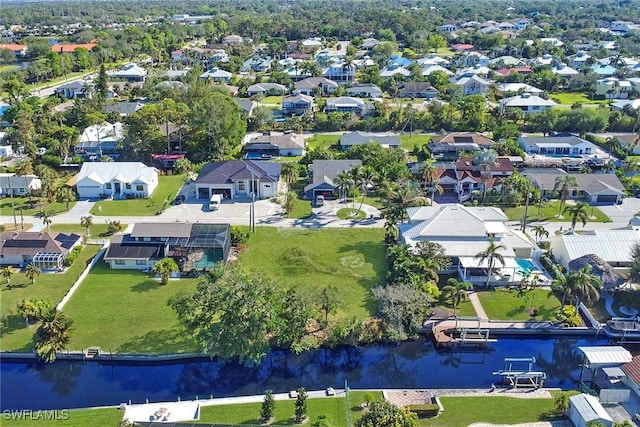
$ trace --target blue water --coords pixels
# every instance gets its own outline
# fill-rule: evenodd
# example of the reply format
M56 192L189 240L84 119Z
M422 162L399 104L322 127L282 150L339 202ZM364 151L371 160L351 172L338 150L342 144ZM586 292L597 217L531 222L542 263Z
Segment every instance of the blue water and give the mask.
M530 272L531 271L536 269L536 267L530 260L526 259L517 258L516 261L517 263L520 267L520 271L526 274Z
M76 362L58 361L51 365L40 365L33 363L3 361L0 367L0 410L16 409L59 409L109 405L117 405L122 402L144 403L146 398L151 402L185 399L261 394L267 389L282 393L302 386L307 389L342 388L346 378L353 389L376 388L487 388L498 379L491 374L495 370L502 369L504 357L537 357L536 370L546 371L548 378L544 386L572 389L577 387L581 357L577 346L594 345L605 345L606 341L594 337L551 339L507 338L500 337L485 350L478 349L446 352L436 351L430 341L405 342L399 345L380 345L357 348L352 347L329 350L319 350L297 355L282 351L273 352L260 366L249 368L235 364L203 361L168 364L143 364L116 365L94 362Z

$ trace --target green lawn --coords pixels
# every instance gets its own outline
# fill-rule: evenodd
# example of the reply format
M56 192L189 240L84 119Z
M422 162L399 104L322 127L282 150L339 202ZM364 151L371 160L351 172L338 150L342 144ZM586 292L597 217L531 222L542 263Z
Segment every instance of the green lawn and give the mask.
M1 333L2 337L1 344L2 351L31 351L32 336L37 326L26 328L24 319L17 314L17 304L24 299L38 296L49 299L53 305L58 304L84 269L88 260L94 256L99 250L99 246L86 246L80 254L75 263L63 273L45 273L36 278L35 283L31 284L24 273L16 273L12 276L8 285L4 281L0 289L0 305L2 322Z
M280 106L282 102L282 96L268 96L263 98L259 100L259 105L267 105L272 104L270 105L276 104Z
M322 229L314 231L303 229L285 229L265 227L258 227L255 233L250 235L247 251L241 255L240 262L247 269L275 278L282 283L289 284L315 295L322 287L330 285L337 286L340 293L340 300L345 303L338 313L338 317L349 317L366 318L375 314L376 306L369 289L383 282L386 273L385 248L383 241L384 229Z
M361 220L365 218L366 214L364 211L360 210L359 211L357 207L354 209L350 207L348 208L343 208L338 210L336 214L337 217L344 220Z
M384 205L381 198L376 196L376 197L365 196L363 202L366 205L368 205L376 208L380 210L384 209ZM356 207L357 209L359 205L362 200L362 198L360 195L356 200ZM351 207L353 204L353 200L348 198L348 203Z
M104 262L99 262L85 280L65 307L65 311L74 322L74 329L69 348L75 350L81 350L91 346L99 346L105 351L111 351L121 353L138 353L157 354L198 352L195 343L179 324L175 312L167 305L170 299L177 296L193 293L197 286L197 279L188 279L172 280L165 286L160 285L159 281L151 279L142 272L127 270L111 270Z
M458 315L462 317L477 317L477 314L471 302L467 300L468 301L461 302L458 307ZM438 305L443 309L447 310L453 314L454 310L450 303L445 303Z
M551 94L550 98L556 102L560 104L571 105L578 102L588 104L607 104L609 100L594 100L590 99L586 93L582 92L565 92L563 93Z
M340 135L326 134L315 134L313 137L306 139L307 146L307 150L310 151L320 147L324 148L328 148L332 145L338 143L340 139Z
M304 219L310 217L312 213L311 201L301 199L297 199L294 204L293 209L288 213L287 218L296 219Z
M401 147L406 150L413 151L429 143L435 134L412 134L414 135L406 134L401 134L400 137Z
M23 67L21 67L17 65L0 65L0 73L10 72L19 70Z
M74 233L84 235L86 229L79 224L53 224L49 227L51 232L57 232ZM102 221L102 222L95 223L90 227L89 232L89 238L98 238L105 235L108 230L108 226L106 222ZM127 224L121 224L123 230L127 228Z
M479 291L477 294L484 309L489 319L496 320L523 321L531 320L544 321L554 321L560 308L560 302L555 296L550 294L548 290L538 289L527 291L522 295L516 290L509 290L505 288L498 288L495 290ZM529 313L530 307L534 307L538 309L538 316L532 316Z
M159 184L152 194L150 198L146 199L108 200L102 200L96 203L90 212L94 215L101 216L147 216L157 214L164 206L168 207L170 203L175 197L185 181L185 175L167 175L159 177Z
M541 203L540 208L538 204L528 206L527 219L528 222L536 221L571 222L571 217L569 212L558 218L560 200L552 200L551 201ZM589 215L588 222L611 222L611 219L596 207L589 207L587 211ZM510 221L521 221L524 213L525 206L505 208L504 211ZM579 222L575 228L580 229L581 225Z
M201 407L200 423L234 424L260 424L259 419L261 403L240 404ZM308 398L307 403L308 420L305 425L315 423L319 415L325 415L329 426L338 427L347 427L345 398ZM284 401L276 401L272 425L292 425L295 406L295 398ZM353 391L349 393L349 403L352 423L359 419L362 413L360 405L364 402L364 397L367 392ZM375 400L382 400L381 392L371 392Z
M33 411L33 420L28 415L23 420L7 420L4 416L1 425L4 427L41 427L47 425L53 425L57 427L81 427L90 426L113 427L118 427L124 415L123 411L113 408L98 408L94 409L84 409L68 410L68 419L64 419L64 413L59 411L55 414L59 419L51 420L45 418L37 419L37 412ZM45 416L43 412L42 417Z
M440 398L444 411L436 418L420 421L420 426L455 427L467 426L473 423L482 422L504 425L536 422L548 420L547 414L553 410L554 399L526 399L498 396L468 396L466 397L444 397Z
M22 213L23 217L33 216L41 212L41 208L52 216L67 211L66 203L62 202L47 202L44 198L32 197L30 203L28 197L13 197L13 203L18 223L20 223L20 210L22 207ZM0 199L0 210L3 215L9 216L13 214L12 201L10 197ZM75 204L75 202L69 202L69 208L71 209ZM55 223L55 218L51 220Z

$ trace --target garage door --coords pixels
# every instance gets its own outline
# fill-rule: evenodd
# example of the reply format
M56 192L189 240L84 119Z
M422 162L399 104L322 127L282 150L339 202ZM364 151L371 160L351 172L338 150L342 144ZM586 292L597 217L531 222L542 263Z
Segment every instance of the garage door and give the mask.
M616 203L618 195L600 195L598 197L597 195L596 202L599 203Z
M314 190L314 198L320 195L324 196L326 200L327 199L331 199L334 197L333 192L334 191L328 190Z

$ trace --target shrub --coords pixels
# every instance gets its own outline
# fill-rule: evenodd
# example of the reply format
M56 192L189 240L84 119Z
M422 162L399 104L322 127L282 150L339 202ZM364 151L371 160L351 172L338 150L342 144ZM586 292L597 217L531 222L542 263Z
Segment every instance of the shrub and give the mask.
M75 246L67 255L67 256L64 261L64 266L67 267L73 265L79 254L82 250L82 246Z
M58 168L61 164L61 160L59 157L52 155L43 155L41 159L42 163L53 168Z
M582 322L580 317L575 307L571 305L566 305L562 311L559 315L559 319L565 326L570 327L575 327L580 326Z
M236 226L232 227L231 228L231 236L232 244L242 244L247 242L249 238L249 232L240 227Z
M417 405L410 405L408 409L416 414L420 418L429 418L437 416L439 412L440 408L438 404L421 404Z
M554 279L558 278L562 273L561 269L554 263L550 256L546 254L542 254L540 257L540 261L545 269L545 270L549 272Z
M110 221L106 221L108 225L107 233L108 235L112 235L122 230L122 226L120 221L112 220Z

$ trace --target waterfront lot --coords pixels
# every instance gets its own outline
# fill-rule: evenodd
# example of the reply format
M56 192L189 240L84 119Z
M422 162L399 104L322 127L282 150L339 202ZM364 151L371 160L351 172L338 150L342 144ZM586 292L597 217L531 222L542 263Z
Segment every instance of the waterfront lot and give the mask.
M186 175L168 175L164 176L160 176L158 186L148 199L103 200L96 202L91 211L92 215L105 216L120 216L124 215L131 216L149 216L156 215L163 207L168 208L185 181Z
M300 229L290 229L259 227L250 236L247 250L240 257L241 264L247 269L275 279L281 283L291 285L300 289L309 295L314 295L325 286L337 286L343 306L338 310L338 317L346 318L355 317L362 319L376 314L376 307L371 295L370 289L384 282L386 270L385 247L383 240L384 229L323 229L315 231Z
M522 293L516 290L498 288L495 290L479 291L477 294L484 309L489 319L496 320L527 321L527 320L546 321L554 321L560 308L560 303L556 296L552 294L547 290L541 289L537 289L526 291ZM537 309L539 315L533 316L529 315L532 307Z
M2 312L2 326L1 330L2 340L2 351L31 351L33 334L38 326L33 325L27 328L24 319L17 314L17 304L24 299L35 297L42 297L50 300L53 305L57 305L85 268L87 263L99 251L99 246L86 246L81 252L74 264L63 273L44 273L35 279L35 283L31 284L24 273L17 272L12 275L9 284L3 282L0 288L0 308Z
M190 336L179 324L175 313L168 303L171 298L195 292L197 279L170 280L168 284L163 286L157 280L149 278L145 273L127 270L111 270L104 262L99 262L79 288L64 309L67 314L74 322L69 349L80 350L93 346L99 346L105 352L160 354L197 352L196 344Z
M55 232L74 233L84 235L86 230L79 224L51 224L50 229L51 232ZM96 238L105 236L108 230L108 224L102 220L97 220L94 216L93 220L95 222L89 229L89 239ZM123 230L127 228L127 224L121 224Z
M571 216L568 212L558 217L560 200L553 200L548 202L544 202L539 205L538 204L530 205L527 214L527 222L538 221L566 222L571 223ZM588 222L600 222L604 223L611 222L611 219L597 207L590 207L586 210L589 215ZM520 207L505 208L504 211L507 216L509 221L521 221L523 217L525 206L518 206ZM577 231L583 226L578 220L576 227Z

